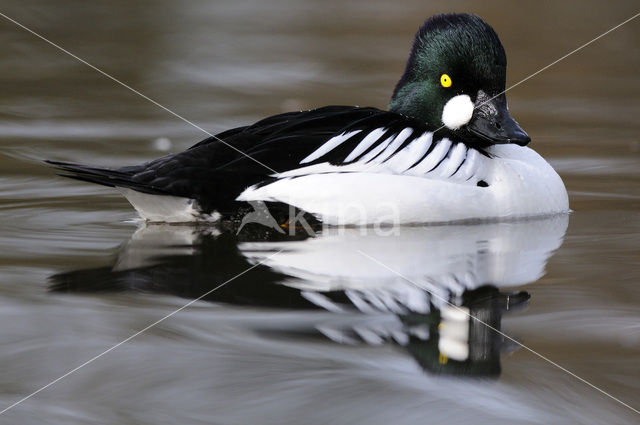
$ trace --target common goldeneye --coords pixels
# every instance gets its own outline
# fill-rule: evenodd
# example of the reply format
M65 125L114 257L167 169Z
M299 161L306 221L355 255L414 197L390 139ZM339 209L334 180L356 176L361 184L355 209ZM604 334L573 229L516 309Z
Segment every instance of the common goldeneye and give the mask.
M568 212L568 196L561 178L540 155L526 146L531 139L509 114L505 95L506 53L495 31L478 16L466 14L444 14L431 17L418 29L404 73L395 88L387 111L371 107L329 106L313 110L280 114L266 118L252 125L231 129L203 140L185 151L138 165L111 169L49 160L69 177L118 188L146 220L164 222L213 220L232 215L249 202L263 201L290 205L307 212L328 224L415 223L524 217Z

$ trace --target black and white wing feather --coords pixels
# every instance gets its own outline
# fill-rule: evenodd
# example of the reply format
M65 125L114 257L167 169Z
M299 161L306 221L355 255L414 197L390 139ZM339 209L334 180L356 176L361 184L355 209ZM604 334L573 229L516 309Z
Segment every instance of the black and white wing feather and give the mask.
M148 194L167 195L195 199L204 212L232 213L238 207L237 196L248 187L268 183L278 179L325 172L383 172L419 175L437 171L442 177L468 179L471 172L471 157L479 152L441 136L434 142L434 135L424 123L402 115L373 108L363 108L348 106L329 106L313 110L281 114L264 119L252 125L229 130L203 140L185 151L160 158L140 165L111 169L61 162L49 161L69 177L109 186L130 189Z

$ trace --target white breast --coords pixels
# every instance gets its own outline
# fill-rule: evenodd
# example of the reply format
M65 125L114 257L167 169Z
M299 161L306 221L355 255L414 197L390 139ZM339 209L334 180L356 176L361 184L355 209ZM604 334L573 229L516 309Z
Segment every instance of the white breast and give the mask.
M500 145L489 148L490 158L462 146L452 146L440 143L422 162L407 170L400 166L409 163L403 156L394 162L366 164L356 163L343 166L333 166L327 163L314 165L280 174L275 182L261 187L252 186L242 192L237 199L243 201L258 200L288 203L317 216L326 223L336 225L360 225L382 223L419 223L540 216L565 212L569 210L567 193L561 178L543 158L531 149L512 145ZM405 148L420 151L426 144L423 138L423 145ZM488 187L477 187L478 180L486 182Z

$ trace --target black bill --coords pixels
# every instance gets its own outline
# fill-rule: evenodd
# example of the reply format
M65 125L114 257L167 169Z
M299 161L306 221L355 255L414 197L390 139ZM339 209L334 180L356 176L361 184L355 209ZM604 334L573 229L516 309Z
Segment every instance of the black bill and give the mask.
M492 144L502 144L513 143L522 146L527 145L531 140L528 135L510 115L507 108L506 98L503 94L493 99L482 91L479 91L476 102L473 116L467 127L470 132L483 140Z

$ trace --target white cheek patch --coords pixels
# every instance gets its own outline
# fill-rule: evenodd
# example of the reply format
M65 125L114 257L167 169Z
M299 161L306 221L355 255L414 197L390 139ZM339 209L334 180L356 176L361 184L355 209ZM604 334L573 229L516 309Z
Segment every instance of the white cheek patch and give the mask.
M468 123L471 119L473 113L474 107L473 103L468 95L458 95L451 98L444 106L442 114L442 121L444 125L450 129L455 130Z

